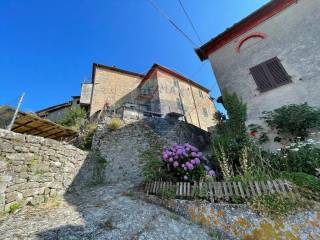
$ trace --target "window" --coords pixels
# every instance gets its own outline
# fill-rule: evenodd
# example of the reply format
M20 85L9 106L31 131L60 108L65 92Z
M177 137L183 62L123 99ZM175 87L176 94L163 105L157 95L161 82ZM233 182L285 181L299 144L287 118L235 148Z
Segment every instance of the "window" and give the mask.
M278 87L286 84L291 83L291 79L282 65L280 61L277 57L276 57L267 61L255 66L249 69L256 83L259 90L259 91L264 92Z
M202 99L203 98L203 94L201 90L199 90L199 95Z
M203 113L204 117L208 117L208 113L206 108L203 108Z

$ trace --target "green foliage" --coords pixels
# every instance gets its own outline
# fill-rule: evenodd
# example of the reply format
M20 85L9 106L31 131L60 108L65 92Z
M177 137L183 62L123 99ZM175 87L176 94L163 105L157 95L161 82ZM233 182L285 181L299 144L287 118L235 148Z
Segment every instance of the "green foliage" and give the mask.
M316 168L320 168L320 148L314 146L309 144L304 144L300 145L295 143L292 147L288 148L283 148L280 152L273 154L269 154L269 161L272 168L278 171L297 172L303 172L312 175L316 175Z
M213 140L213 151L216 158L224 168L229 170L223 172L227 175L224 177L228 178L239 169L240 164L239 159L243 148L248 144L249 138L246 132L246 128L245 123L247 115L246 114L246 105L235 93L231 94L225 92L223 95L223 104L227 111L229 118L217 124L215 134Z
M230 181L239 182L240 182L244 185L246 185L250 182L255 181L264 181L272 179L272 176L266 173L263 168L258 167L253 169L249 172L235 176L230 179Z
M159 194L160 192L161 197L165 199L174 199L176 196L176 191L175 187L168 187L170 186L160 189Z
M223 240L227 239L227 238L224 233L216 231L212 231L212 230L208 232L208 234L212 239L217 240Z
M144 177L145 181L150 181L159 179L163 177L167 180L170 178L169 174L164 167L163 161L161 159L161 152L163 145L153 145L144 151L140 153L139 157L140 161L142 164L142 170Z
M120 118L113 117L111 120L111 121L107 126L109 129L113 131L118 129L122 126L122 122Z
M90 124L85 124L80 128L79 141L78 147L84 150L89 150L91 149L93 137L95 133L97 126L97 124L93 123L88 123Z
M14 109L9 106L0 106L0 128L6 128L10 123L14 114Z
M207 197L207 191L205 187L201 188L198 186L194 186L193 189L193 194L195 199L206 199Z
M245 202L244 199L239 196L234 196L230 197L230 202L233 204L241 204Z
M105 178L104 177L104 173L106 168L108 164L108 161L103 157L101 155L100 151L96 151L98 150L94 151L91 151L90 154L90 158L93 160L91 161L95 164L92 164L93 168L93 176L94 176L89 184L90 185L98 185L104 183Z
M15 204L10 205L8 213L11 213L9 214L13 213L17 212L15 211L21 208L22 207L21 204L17 203L13 203Z
M82 124L85 120L87 116L87 112L82 108L79 106L72 106L70 109L65 112L61 118L57 123L67 127L70 127L75 130L79 130Z
M267 194L269 195L256 196L250 199L248 205L249 203L250 208L270 217L282 217L294 212L299 209L307 206L303 200L301 198L300 200L296 198L287 195L279 194Z
M248 128L250 131L250 135L255 138L257 139L257 141L260 145L265 143L269 141L269 138L267 134L264 130L263 127L257 124L250 124L249 123Z
M299 187L308 189L315 192L320 192L320 180L314 176L301 172L284 172L280 174L282 175L281 176L287 179Z
M318 128L319 130L320 124L320 109L315 108L310 106L306 103L298 105L296 104L286 105L272 111L263 112L264 116L262 117L270 127L272 129L276 129L278 132L278 134L290 140L291 137L300 137L304 138L308 136L309 132L308 131L313 128Z

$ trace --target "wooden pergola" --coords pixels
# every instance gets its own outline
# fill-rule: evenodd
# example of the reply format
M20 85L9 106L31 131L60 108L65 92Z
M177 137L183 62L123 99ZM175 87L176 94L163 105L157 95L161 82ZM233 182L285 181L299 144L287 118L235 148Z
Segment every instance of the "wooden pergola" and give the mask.
M67 140L72 138L76 136L77 132L69 128L60 125L45 119L41 118L34 114L29 113L19 112L12 128L12 132L13 131L17 133L32 135L57 140Z

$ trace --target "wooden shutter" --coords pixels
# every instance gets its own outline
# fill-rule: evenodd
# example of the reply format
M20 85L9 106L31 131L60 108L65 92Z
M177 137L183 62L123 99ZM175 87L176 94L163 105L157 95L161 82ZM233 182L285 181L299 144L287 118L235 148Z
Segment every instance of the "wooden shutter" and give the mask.
M274 58L266 62L266 65L275 82L277 86L283 85L291 82L290 76L288 75L286 71L282 65L280 61L277 57Z
M290 77L285 70L280 61L277 57L276 57L269 60L251 68L250 67L250 71L260 91L263 92L267 91L280 86L286 84L290 83L291 81Z

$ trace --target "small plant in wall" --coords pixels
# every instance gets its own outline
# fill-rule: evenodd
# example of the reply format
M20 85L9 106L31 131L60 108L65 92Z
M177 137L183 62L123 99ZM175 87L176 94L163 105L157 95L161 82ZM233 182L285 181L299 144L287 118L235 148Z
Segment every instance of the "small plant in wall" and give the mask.
M164 148L162 155L162 159L166 165L168 171L172 173L178 180L193 181L198 181L202 177L206 175L215 176L215 172L207 166L206 166L204 162L206 159L202 152L201 152L194 146L188 143L181 145L175 144L171 147Z
M112 131L114 131L118 129L122 126L122 122L120 118L114 117L113 117L107 127Z

